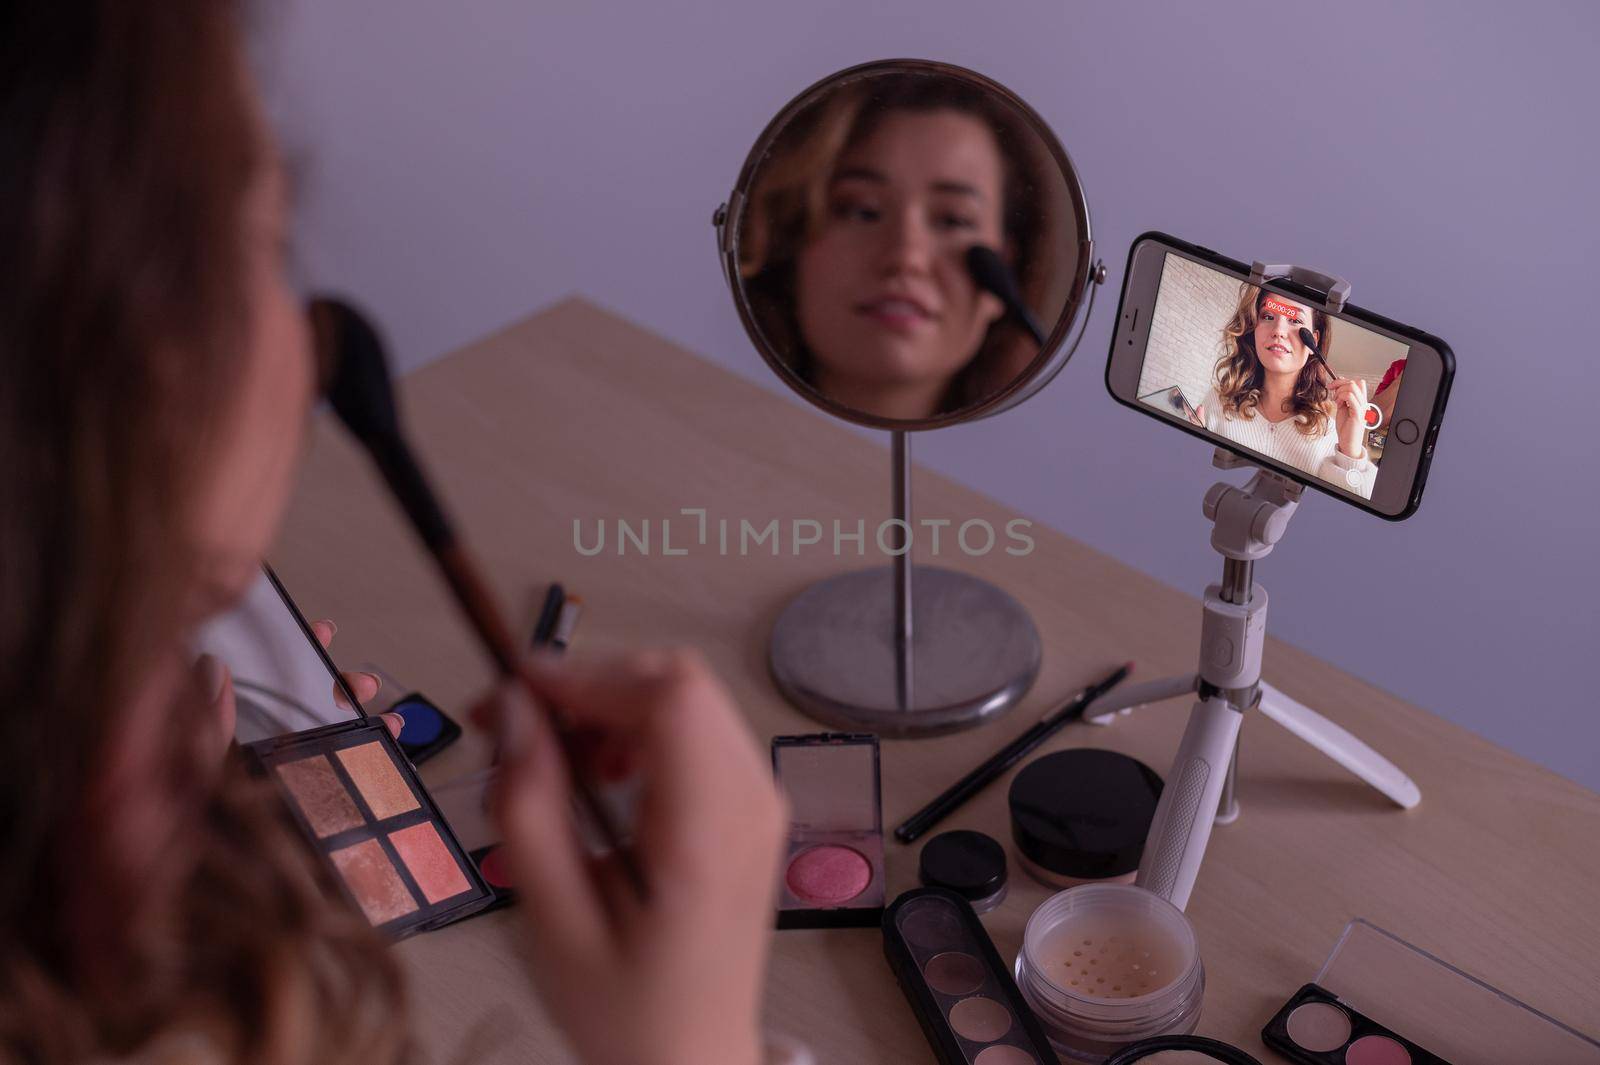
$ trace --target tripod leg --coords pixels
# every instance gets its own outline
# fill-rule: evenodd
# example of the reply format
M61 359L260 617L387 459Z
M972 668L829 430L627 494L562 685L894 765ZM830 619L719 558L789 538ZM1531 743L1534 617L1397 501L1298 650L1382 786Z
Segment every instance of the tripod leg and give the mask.
M1230 758L1224 787L1219 800L1219 809L1214 822L1219 825L1230 825L1239 818L1240 808L1236 795L1239 746L1236 738L1233 754Z
M1134 708L1158 701L1185 695L1192 695L1198 690L1198 678L1196 674L1187 674L1138 684L1121 686L1112 690L1090 704L1085 711L1083 720L1090 723L1105 725L1111 723L1111 716L1121 710Z
M1196 702L1156 811L1135 883L1168 899L1181 909L1185 907L1199 870L1216 816L1243 715L1220 696Z
M1394 764L1354 735L1316 712L1263 682L1259 707L1263 714L1362 779L1401 807L1410 809L1420 802L1420 791L1416 784Z

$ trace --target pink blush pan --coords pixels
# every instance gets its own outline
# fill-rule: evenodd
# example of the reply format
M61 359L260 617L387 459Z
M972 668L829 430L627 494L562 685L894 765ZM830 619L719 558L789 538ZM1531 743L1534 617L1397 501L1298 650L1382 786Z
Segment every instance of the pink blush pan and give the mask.
M836 905L849 901L864 892L871 882L872 868L867 858L852 848L834 844L823 844L800 852L791 862L786 875L787 887L796 897L811 904Z

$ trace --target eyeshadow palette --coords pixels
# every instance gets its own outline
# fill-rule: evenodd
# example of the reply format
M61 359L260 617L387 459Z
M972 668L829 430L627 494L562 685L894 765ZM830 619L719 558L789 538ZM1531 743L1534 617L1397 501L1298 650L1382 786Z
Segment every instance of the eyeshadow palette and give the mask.
M958 894L943 888L920 888L901 894L882 916L885 953L940 1065L1054 1065L1058 1060L1034 1014L1030 1010L970 904Z
M433 928L475 912L492 902L492 893L438 811L380 718L256 743L247 749L260 768L281 787L295 816L318 851L327 859L342 887L375 927L396 937Z
M880 792L879 744L876 735L861 733L824 733L773 738L771 746L774 774L787 797L791 811L789 847L781 882L777 924L778 928L876 927L881 919L885 895L884 855Z
M1299 1065L1451 1065L1446 1060L1420 1047L1355 1010L1331 993L1315 984L1307 984L1299 990L1262 1030L1264 1043Z

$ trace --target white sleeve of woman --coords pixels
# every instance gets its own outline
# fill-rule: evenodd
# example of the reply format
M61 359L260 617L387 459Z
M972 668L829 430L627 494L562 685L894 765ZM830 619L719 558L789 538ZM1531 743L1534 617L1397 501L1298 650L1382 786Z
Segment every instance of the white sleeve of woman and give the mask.
M1333 452L1320 463L1317 473L1319 477L1336 485L1344 487L1366 499L1371 499L1377 468L1366 456L1359 459L1350 458L1335 448Z
M1206 429L1215 433L1220 433L1224 418L1221 398L1216 388L1212 387L1207 393L1202 403L1201 412Z

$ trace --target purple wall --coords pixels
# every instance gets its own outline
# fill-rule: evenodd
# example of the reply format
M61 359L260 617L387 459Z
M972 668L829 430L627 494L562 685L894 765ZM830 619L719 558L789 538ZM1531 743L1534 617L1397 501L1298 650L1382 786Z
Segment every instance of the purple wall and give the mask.
M1301 262L1350 277L1357 303L1441 334L1457 351L1459 374L1422 512L1394 526L1316 495L1260 576L1272 591L1274 633L1592 787L1600 788L1600 708L1582 667L1600 637L1600 504L1597 500L1593 264L1597 260L1596 7L1444 4L1125 4L873 2L522 5L511 0L296 2L262 28L266 67L291 150L303 160L301 251L309 277L352 291L381 314L405 365L415 365L568 293L582 293L758 381L768 377L738 326L715 262L709 218L763 122L797 90L836 67L896 54L967 64L1013 87L1052 123L1081 170L1109 279L1081 353L1054 384L1023 408L980 424L917 438L920 460L1182 589L1198 591L1217 571L1198 503L1212 476L1206 447L1113 405L1100 380L1127 244L1142 230L1159 227L1241 257Z

